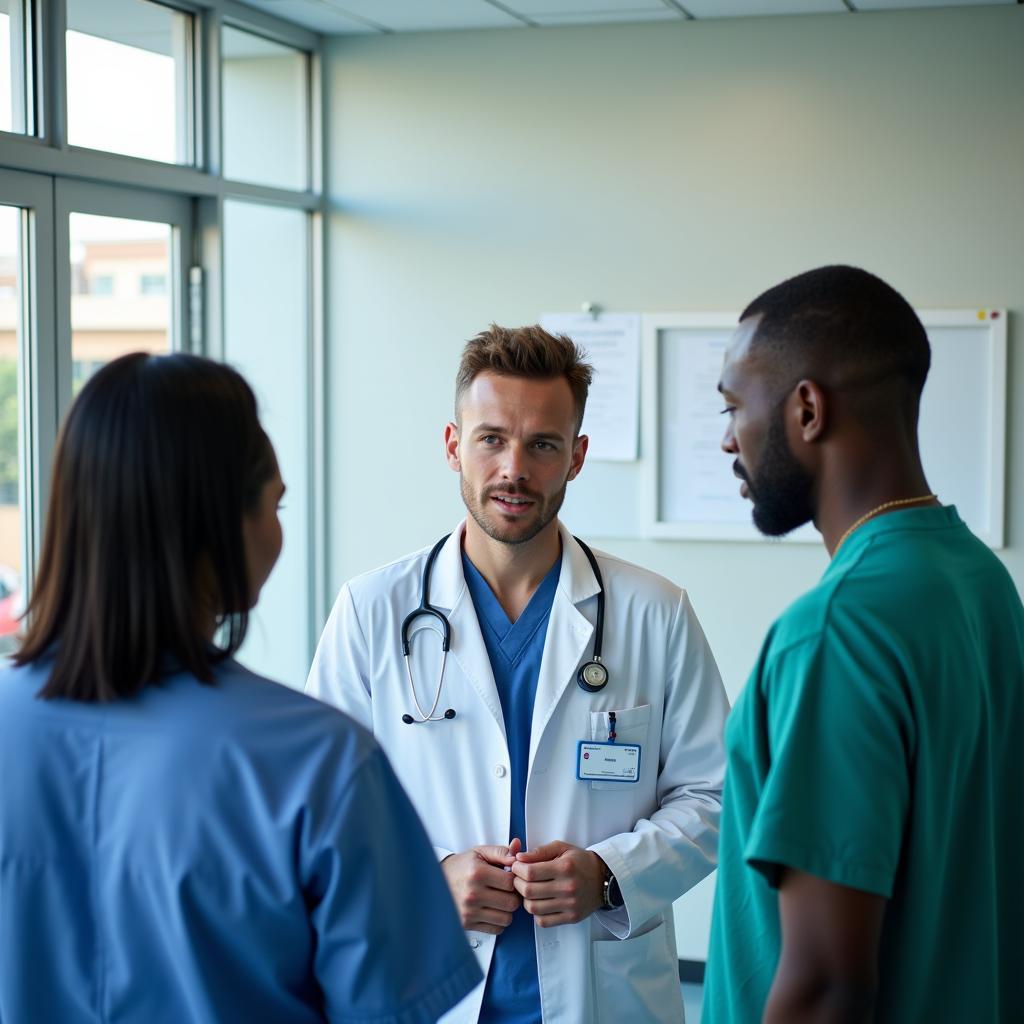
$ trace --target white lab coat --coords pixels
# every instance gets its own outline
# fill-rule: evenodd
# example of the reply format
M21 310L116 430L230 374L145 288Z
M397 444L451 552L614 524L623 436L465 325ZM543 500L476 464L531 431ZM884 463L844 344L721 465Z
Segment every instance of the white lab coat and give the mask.
M676 1022L683 1020L671 903L715 868L724 766L722 732L728 706L716 664L685 593L661 576L595 551L604 579L606 602L603 657L611 678L604 691L591 695L575 684L579 666L591 656L598 585L585 554L560 524L563 554L560 578L550 615L533 713L526 802L526 847L561 840L598 852L618 880L626 904L618 911L599 911L579 924L535 930L543 1017L546 1024ZM509 840L511 779L501 704L461 562L462 523L438 553L429 598L451 621L452 639L438 711L455 708L454 720L407 725L401 715L415 713L399 642L402 620L419 603L426 549L352 580L342 588L322 636L307 683L308 692L344 710L373 731L418 810L439 859L479 844L505 844ZM618 742L642 743L641 778L637 784L582 782L575 778L578 740L607 740L608 711L616 710ZM418 618L411 659L421 707L433 704L441 653L440 637ZM461 1024L478 1020L483 983L443 1020ZM470 931L469 937L486 974L494 947L494 936Z

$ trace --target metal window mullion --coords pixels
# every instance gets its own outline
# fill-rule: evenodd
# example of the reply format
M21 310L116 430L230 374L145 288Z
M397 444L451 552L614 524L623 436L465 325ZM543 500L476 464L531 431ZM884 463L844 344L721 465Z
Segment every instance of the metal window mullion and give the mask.
M321 629L327 613L326 502L325 327L324 248L324 215L318 211L309 217L309 265L307 293L310 310L308 380L310 416L307 423L307 439L309 455L309 478L310 483L307 548L309 572L308 658L312 659Z
M54 179L53 274L55 309L55 346L53 373L57 422L62 419L70 400L72 384L72 287L70 253L70 221L71 205L66 199L61 180Z
M200 346L193 351L222 361L225 357L223 283L223 199L219 196L205 198L197 202L195 224L196 265L202 270L202 336Z
M38 121L37 129L39 135L47 145L62 151L67 147L66 59L67 0L38 0L36 11L36 23L39 39L37 51L41 64L37 78L40 86L37 103Z
M56 443L58 424L55 358L56 348L55 314L53 189L51 183L39 184L36 196L26 196L21 219L20 274L20 309L18 339L19 380L19 498L22 510L23 577L26 595L30 594L41 546L50 485L49 472Z
M208 174L219 177L223 170L222 153L222 100L221 47L220 43L221 23L219 11L209 9L197 18L201 35L199 77L200 81L197 90L198 115L200 126L199 166Z

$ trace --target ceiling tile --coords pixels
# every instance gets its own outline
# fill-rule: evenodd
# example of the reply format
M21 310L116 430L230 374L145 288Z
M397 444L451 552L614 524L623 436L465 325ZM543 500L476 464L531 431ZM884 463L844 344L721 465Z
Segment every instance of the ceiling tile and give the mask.
M378 31L365 23L345 16L320 0L244 0L245 5L276 16L287 21L324 34L355 33L369 33Z
M680 0L681 5L696 18L734 17L848 12L842 0Z
M394 31L413 31L482 28L522 27L523 22L482 0L448 0L428 2L421 0L319 0L342 13L355 16Z
M660 10L651 9L628 11L614 11L541 15L530 15L531 20L541 26L578 25L645 22L658 21L685 21L685 17L679 12L665 8Z
M529 17L540 16L544 17L570 15L576 17L584 15L606 13L633 13L645 11L667 11L669 6L659 0L501 0L503 6Z
M852 0L853 5L860 11L892 10L925 7L978 6L1013 5L1019 0Z

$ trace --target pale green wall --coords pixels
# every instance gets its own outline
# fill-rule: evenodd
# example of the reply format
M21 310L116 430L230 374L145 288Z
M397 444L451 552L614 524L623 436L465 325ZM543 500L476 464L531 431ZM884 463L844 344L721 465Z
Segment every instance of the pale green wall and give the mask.
M830 261L858 263L889 279L919 308L1001 306L1011 308L1007 565L1024 585L1024 443L1017 443L1024 379L1020 352L1024 314L1024 119L1024 9L1013 7L562 29L404 35L336 40L328 49L330 195L336 209L329 226L329 579L333 590L348 576L429 542L454 524L461 512L456 483L441 461L441 430L449 412L455 363L462 341L490 322L520 324L591 299L614 311L733 310L788 274ZM817 577L826 562L822 550L795 546L609 540L603 546L662 572L689 589L732 695L738 693L771 618ZM681 956L703 957L710 886L703 887L680 919Z

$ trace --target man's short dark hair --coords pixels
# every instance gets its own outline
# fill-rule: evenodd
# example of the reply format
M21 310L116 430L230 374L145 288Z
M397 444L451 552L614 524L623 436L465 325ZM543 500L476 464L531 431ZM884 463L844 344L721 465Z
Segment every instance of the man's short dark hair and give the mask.
M565 378L572 393L576 414L576 431L580 429L594 369L584 361L585 352L566 335L552 335L536 324L512 329L493 324L466 344L461 357L456 379L455 405L457 419L462 399L474 379L482 372L491 372L501 375L534 379Z
M930 347L924 328L911 306L900 293L876 276L856 267L832 264L797 275L764 292L749 304L739 319L760 315L761 319L752 346L770 346L782 390L792 387L799 379L824 373L836 387L878 384L895 378L903 380L915 416L930 364Z

